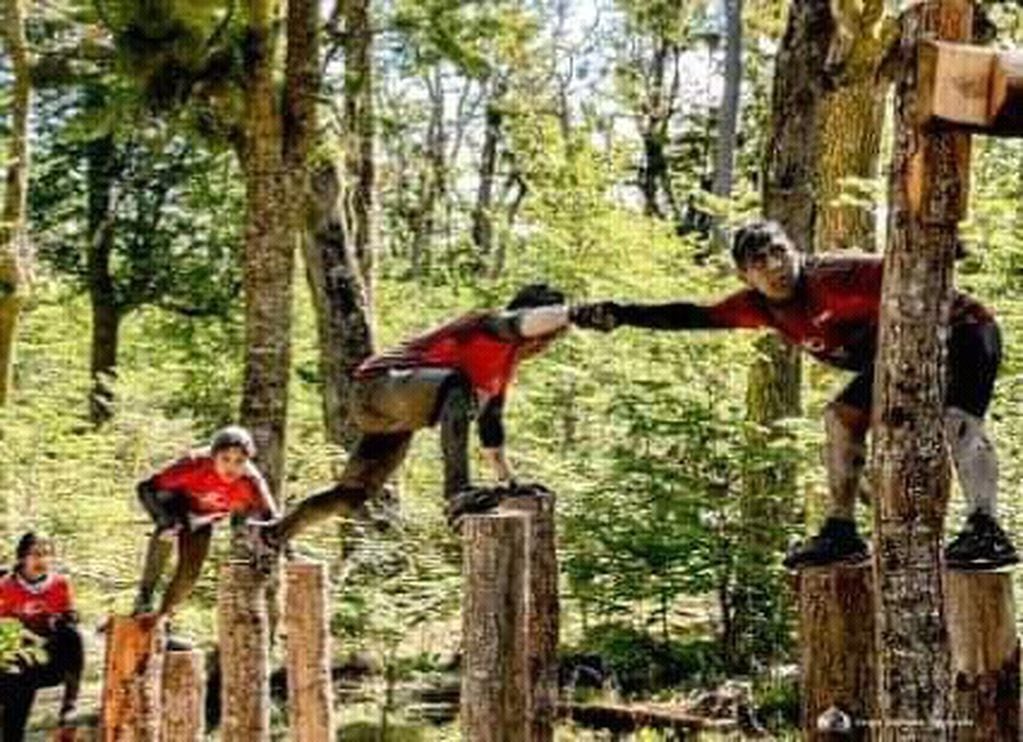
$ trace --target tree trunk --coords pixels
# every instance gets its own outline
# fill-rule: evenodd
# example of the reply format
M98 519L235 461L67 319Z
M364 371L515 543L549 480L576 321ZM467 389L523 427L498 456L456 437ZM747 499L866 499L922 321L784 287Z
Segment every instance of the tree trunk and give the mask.
M880 20L884 12L884 0L866 0L855 16L846 14L842 20L846 34L855 34L844 41L844 49L837 53L838 44L833 44L829 68L840 67L839 86L828 93L822 104L818 188L820 215L815 244L823 251L854 249L873 252L876 248L875 208L873 204L858 205L839 201L843 194L865 198L853 188L851 194L846 178L870 180L877 178L881 131L883 127L886 80L877 74L884 51L879 32ZM852 4L846 4L847 13L852 13Z
M742 74L742 46L743 42L742 27L742 0L724 0L725 16L725 55L724 84L720 109L713 189L713 193L720 198L730 198L733 181L734 157L736 145ZM720 243L724 244L724 231L718 226L715 230L716 238Z
M430 118L426 139L426 162L420 175L418 200L411 208L411 274L416 278L428 272L430 261L430 245L434 235L436 206L438 201L443 202L446 183L446 137L444 117L445 111L444 94L440 75L438 70L433 80L427 79L427 87L430 93Z
M530 700L526 590L528 570L528 519L520 514L466 516L463 522L463 589L462 622L463 662L461 703L462 738L475 742L519 742L530 739L530 726L527 716Z
M162 721L161 742L202 742L205 734L205 674L203 653L197 649L165 652L162 685Z
M7 404L13 378L14 350L18 319L27 294L29 256L26 217L29 164L28 118L31 99L29 55L25 33L24 0L5 0L3 18L4 42L11 61L14 88L10 91L10 128L8 144L6 181L2 211L0 215L0 406Z
M283 475L291 349L291 316L295 246L305 226L307 181L306 159L315 122L315 97L318 91L317 4L311 0L291 0L287 10L287 46L283 102L278 104L274 73L278 3L274 0L249 0L246 64L244 146L242 163L246 179L246 202L243 283L245 297L246 345L244 380L240 417L241 423L251 430L259 451L259 462L272 490L279 498Z
M952 659L955 715L957 720L957 739L967 742L987 740L1018 740L1020 731L1020 646L1015 626L1012 574L996 573L946 571L949 634Z
M159 739L161 712L161 684L164 656L164 627L162 622L145 626L133 617L121 617L111 615L107 624L101 720L101 731L104 742L155 742Z
M247 562L231 561L220 568L217 603L217 620L221 670L221 713L223 742L268 742L270 738L269 639L265 578Z
M474 243L478 249L481 263L493 253L493 195L496 172L498 146L501 134L502 118L502 106L505 87L504 82L498 82L487 105L485 119L485 128L479 169L476 205L473 210L471 235Z
M330 661L331 657L328 581L326 566L321 563L293 563L286 566L286 602L287 670L289 709L289 738L298 742L325 742L335 739Z
M819 110L825 83L823 71L833 27L828 0L791 0L785 33L777 56L772 94L770 132L766 154L763 191L764 217L778 221L800 251L812 250L816 214L815 177L819 147ZM777 555L786 547L780 531L764 525L790 521L796 496L796 472L793 464L746 477L742 506L743 536L740 546L751 558L740 560L747 566L737 574L734 623L741 645L768 639L770 647L783 640L784 634L758 638L758 627L774 623L764 621L764 615L777 616L784 609L783 584L776 573L764 568L776 563ZM756 342L759 358L749 369L747 392L747 418L769 429L780 419L799 414L801 369L798 350L769 335ZM758 434L750 445L768 445L768 441Z
M941 559L943 525L949 490L949 469L943 422L945 391L945 340L952 297L957 226L966 206L970 135L916 127L916 45L928 34L945 40L968 41L973 10L965 0L940 0L915 6L904 14L896 80L895 135L890 181L888 245L885 257L874 402L872 475L875 481L875 566L877 581L880 739L949 739L951 675Z
M358 432L348 417L352 378L355 368L373 352L373 338L369 308L362 280L346 234L340 208L340 183L337 165L331 161L319 166L311 179L311 193L309 215L309 238L304 242L307 274L317 318L322 384L322 401L328 442L347 448L354 442Z
M802 677L802 724L804 739L816 742L837 738L818 728L818 719L833 708L846 715L851 725L852 734L842 739L868 739L876 692L875 642L873 577L869 565L838 565L833 567L804 569L799 574L800 637Z
M92 382L89 404L91 421L98 425L112 417L114 396L111 382L116 373L119 332L121 313L111 267L115 236L115 187L119 169L116 147L112 136L107 135L89 142L86 147L87 189L87 269L93 322L90 371Z
M376 246L375 221L375 181L372 34L369 0L341 0L345 25L344 48L345 70L344 84L346 172L350 190L345 199L348 208L347 233L365 289L368 305L372 307L373 285L373 270Z

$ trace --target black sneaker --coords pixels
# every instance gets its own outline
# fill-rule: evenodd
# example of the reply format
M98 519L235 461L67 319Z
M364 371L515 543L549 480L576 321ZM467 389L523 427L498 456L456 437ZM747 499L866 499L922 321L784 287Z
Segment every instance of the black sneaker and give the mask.
M502 499L510 493L506 487L496 486L498 487L470 487L462 490L451 497L446 507L446 513L449 525L456 529L460 525L462 517L466 515L488 512L496 508Z
M1011 540L993 517L986 513L978 511L969 516L963 529L948 545L945 550L946 566L954 569L967 570L988 570L1008 566L1019 562L1019 556Z
M194 649L194 645L190 641L179 635L173 634L168 632L165 639L165 651L190 651Z
M835 518L828 518L818 534L786 556L782 563L786 568L793 569L810 566L821 566L839 563L856 563L866 560L869 556L869 548L866 542L858 535L854 521Z

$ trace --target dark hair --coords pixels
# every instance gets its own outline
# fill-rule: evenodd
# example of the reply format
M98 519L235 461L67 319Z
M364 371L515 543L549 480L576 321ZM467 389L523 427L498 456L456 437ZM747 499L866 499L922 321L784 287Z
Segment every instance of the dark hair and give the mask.
M211 439L211 451L214 455L221 451L233 448L237 448L243 451L250 459L256 455L256 448L251 435L246 429L240 426L231 425L218 430Z
M778 222L771 220L757 220L748 223L735 230L733 237L731 253L736 266L742 268L753 254L761 250L776 239L786 237L784 230Z
M562 304L566 303L566 295L561 291L551 287L545 283L536 283L522 286L506 307L509 310Z
M49 544L51 540L46 537L40 535L33 531L28 531L22 535L17 544L15 553L17 562L22 562L30 553L35 546L39 544Z

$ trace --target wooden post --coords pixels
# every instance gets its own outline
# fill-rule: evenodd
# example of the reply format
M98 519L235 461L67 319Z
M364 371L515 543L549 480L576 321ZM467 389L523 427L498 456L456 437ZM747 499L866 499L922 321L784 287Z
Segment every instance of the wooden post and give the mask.
M798 575L800 623L803 739L819 742L835 738L817 726L821 716L831 709L836 709L848 718L851 731L841 739L863 740L869 737L870 721L874 716L876 686L874 601L872 567L868 564L804 568Z
M497 513L467 516L463 521L463 596L462 617L463 667L461 705L462 738L476 742L527 742L530 738L530 725L527 716L530 700L526 587L528 583L528 517L521 514Z
M165 640L163 622L143 622L133 617L122 617L111 615L108 621L101 717L101 730L103 742L155 742L159 739L161 710L161 682Z
M946 572L948 621L951 648L957 739L967 742L994 740L1018 740L1020 731L1020 647L1015 625L1011 573L950 571Z
M323 563L293 563L286 565L285 626L287 646L287 667L290 739L300 742L327 742L334 739L333 700L330 669L331 649L328 614L329 599L327 568Z
M529 711L531 742L550 742L553 738L553 728L557 713L558 691L557 656L559 629L558 573L554 514L555 499L553 493L543 492L533 496L517 496L503 500L499 508L500 512L513 513L526 513L529 517L529 535L527 601L528 659L529 682L531 687Z
M203 653L198 650L176 650L166 652L164 661L162 699L163 711L161 742L201 742L204 736L205 698L205 674Z
M221 690L222 742L268 742L270 735L269 660L269 637L266 594L266 577L245 561L232 560L220 568L217 607L222 685Z
M941 562L944 520L949 491L949 465L944 430L946 332L953 295L954 257L958 240L958 222L966 210L970 148L969 134L922 126L919 118L918 47L924 38L954 41L968 40L972 32L972 7L969 0L930 0L907 9L902 18L901 41L896 53L895 141L890 176L888 245L885 256L874 389L872 476L875 484L874 555L877 601L879 740L944 740L952 734L951 667Z

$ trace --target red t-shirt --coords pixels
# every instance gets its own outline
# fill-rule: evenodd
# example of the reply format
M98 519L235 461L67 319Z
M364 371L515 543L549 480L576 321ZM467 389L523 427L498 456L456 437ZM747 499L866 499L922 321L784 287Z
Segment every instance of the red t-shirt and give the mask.
M238 513L263 515L268 513L270 498L265 482L255 467L249 464L246 473L234 481L228 481L220 477L215 470L212 456L200 453L184 457L156 474L153 478L153 484L158 490L181 491L187 497L190 512L201 515L228 514Z
M474 389L488 397L495 397L503 394L513 379L520 360L520 351L526 340L500 338L487 326L491 314L484 312L474 312L406 341L397 347L368 358L355 371L355 378L364 378L385 370L431 367L456 369L466 376Z
M787 342L800 346L822 362L850 370L865 370L873 361L876 351L883 268L882 258L873 256L821 256L808 258L793 299L783 302L770 302L761 294L751 289L738 292L704 309L707 327L738 328L774 328ZM993 321L991 313L980 303L963 293L956 293L950 317L951 324L971 322L983 323Z
M0 618L16 618L27 628L33 632L43 634L50 630L50 618L74 611L74 596L69 582L62 574L50 573L37 583L29 583L14 570L0 578Z

